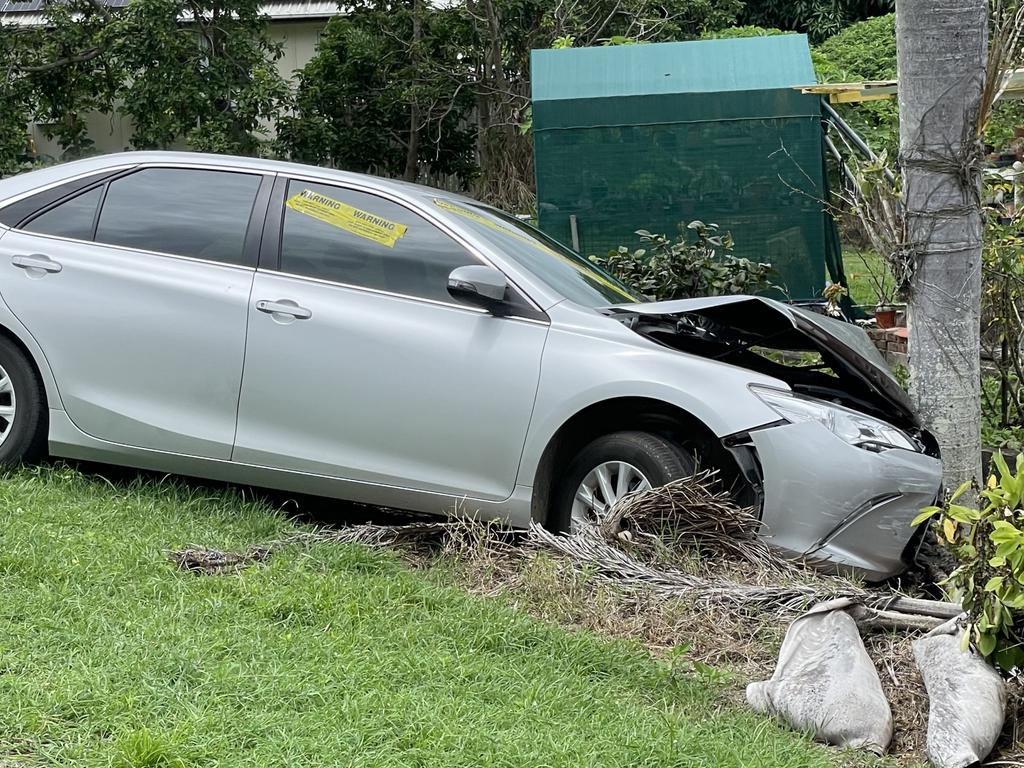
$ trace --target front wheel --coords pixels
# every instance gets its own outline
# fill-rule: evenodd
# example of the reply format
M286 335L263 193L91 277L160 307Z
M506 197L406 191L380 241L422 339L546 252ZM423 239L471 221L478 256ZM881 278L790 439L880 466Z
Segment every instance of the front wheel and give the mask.
M583 448L569 464L556 493L552 521L557 531L574 532L600 521L622 496L638 491L660 486L681 478L692 476L696 470L694 458L680 447L658 435L637 431L623 431L600 437Z

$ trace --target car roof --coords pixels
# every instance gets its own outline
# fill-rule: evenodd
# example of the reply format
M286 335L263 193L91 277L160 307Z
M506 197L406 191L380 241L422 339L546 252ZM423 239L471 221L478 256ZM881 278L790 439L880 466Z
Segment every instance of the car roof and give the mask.
M107 154L52 166L48 170L63 169L69 171L76 165L83 172L131 164L159 163L182 164L201 164L205 166L230 168L322 178L326 181L345 182L392 192L403 197L428 198L443 198L468 201L464 196L435 188L399 180L305 164L253 157L194 152L141 150Z

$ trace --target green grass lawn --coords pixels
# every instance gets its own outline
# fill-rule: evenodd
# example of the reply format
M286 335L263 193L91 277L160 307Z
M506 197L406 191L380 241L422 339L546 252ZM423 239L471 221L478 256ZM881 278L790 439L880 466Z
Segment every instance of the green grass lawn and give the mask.
M43 468L0 476L0 579L0 766L16 766L510 766L828 766L833 755L764 719L726 705L712 678L675 671L639 646L544 624L498 601L476 598L405 566L389 554L329 543L284 549L264 565L230 575L208 576L181 572L166 559L167 551L193 544L236 550L290 533L298 527L277 513L236 493L173 483L135 482L118 486L68 468Z
M878 288L880 283L888 296L894 292L894 280L889 269L879 254L870 250L861 251L850 247L845 247L843 253L843 262L852 301L856 304L872 309L879 303Z

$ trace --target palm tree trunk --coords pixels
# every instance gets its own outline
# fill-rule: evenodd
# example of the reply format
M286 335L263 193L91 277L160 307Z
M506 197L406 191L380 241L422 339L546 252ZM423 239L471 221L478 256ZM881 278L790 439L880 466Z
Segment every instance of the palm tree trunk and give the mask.
M912 269L908 299L911 394L925 424L938 439L943 454L946 489L980 476L980 315L982 224L981 207L981 147L976 126L985 76L988 10L986 0L897 0L897 33L901 159L909 259Z

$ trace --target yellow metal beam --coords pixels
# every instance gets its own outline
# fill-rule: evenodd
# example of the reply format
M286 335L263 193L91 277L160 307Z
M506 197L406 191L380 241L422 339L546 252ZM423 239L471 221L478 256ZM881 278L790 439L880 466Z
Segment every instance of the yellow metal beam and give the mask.
M866 92L842 92L844 93L829 94L829 101L834 104L841 103L859 103L873 101L888 100L893 98L895 94L873 94Z
M853 83L819 84L800 86L799 90L804 93L828 96L831 103L854 103L881 100L891 98L895 95L897 86L895 81L865 81Z
M890 99L896 96L898 88L897 80L887 81L868 81L848 83L814 84L793 87L803 93L828 96L830 103L857 103ZM1016 69L1006 73L1002 91L999 95L998 99L1024 99L1024 69Z

